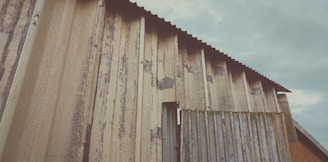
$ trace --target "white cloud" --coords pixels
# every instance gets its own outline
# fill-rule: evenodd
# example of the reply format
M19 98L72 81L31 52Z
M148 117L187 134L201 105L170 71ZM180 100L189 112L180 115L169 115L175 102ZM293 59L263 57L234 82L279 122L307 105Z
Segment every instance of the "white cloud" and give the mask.
M292 93L287 94L288 98L292 113L301 113L303 110L320 102L321 98L320 94L312 92L306 92L298 89L294 89L293 91L292 89Z

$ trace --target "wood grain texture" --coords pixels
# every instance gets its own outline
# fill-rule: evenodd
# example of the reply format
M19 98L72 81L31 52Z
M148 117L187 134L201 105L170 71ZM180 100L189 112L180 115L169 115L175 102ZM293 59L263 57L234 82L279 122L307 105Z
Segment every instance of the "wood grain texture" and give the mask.
M275 113L242 112L226 112L214 111L210 112L204 111L188 111L184 110L183 115L189 119L183 120L184 128L184 132L190 131L187 133L183 133L183 146L182 160L185 161L276 161L282 161L280 162L290 161L290 155L288 155L288 148L287 139L283 139L288 135L284 135L287 130L279 125L276 120L283 121L283 115ZM276 122L276 127L272 126L273 122ZM278 151L278 144L280 149Z
M231 89L232 89L233 102L234 108L233 106L233 111L249 112L252 111L250 108L249 98L246 77L245 72L240 69L230 69L228 73L229 73Z
M8 97L17 68L18 63L20 59L25 42L28 30L30 24L32 19L32 15L36 4L36 0L27 0L23 1L19 0L4 0L0 2L0 50L0 123L2 118L7 102Z
M184 66L185 66L185 71L184 75L185 79L185 87L186 97L188 102L187 109L194 110L205 110L206 106L205 95L202 65L201 50L199 46L190 44L186 47L186 51L185 56L186 60L187 60Z
M46 11L42 16L38 23L39 27L39 31L34 42L31 57L26 70L29 75L24 78L15 114L7 142L5 152L3 157L4 161L81 161L83 158L84 145L87 126L89 109L93 102L91 97L94 92L93 83L97 54L94 49L96 37L94 31L95 30L98 6L98 2L80 3L75 1L59 2L48 2L45 9ZM12 156L12 152L20 151L20 154ZM84 26L76 29L83 22Z
M133 161L135 152L136 115L138 78L138 68L139 62L137 58L139 57L140 20L138 16L127 15L115 10L110 10L107 14L107 18L104 30L106 34L103 41L103 47L101 57L98 77L97 94L95 104L95 111L91 137L91 144L90 161Z
M233 109L233 105L231 87L230 83L227 69L227 65L225 61L218 58L209 54L208 53L205 57L206 64L207 80L209 95L210 109L214 111L232 111Z

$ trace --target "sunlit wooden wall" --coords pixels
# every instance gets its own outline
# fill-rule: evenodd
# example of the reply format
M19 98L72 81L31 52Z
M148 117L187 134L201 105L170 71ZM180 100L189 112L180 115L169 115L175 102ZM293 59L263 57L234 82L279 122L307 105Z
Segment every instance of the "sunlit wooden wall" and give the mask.
M39 0L11 1L0 1L1 11L1 37L0 48L2 52L0 68L0 160L5 161L149 161L162 161L162 103L179 101L180 107L185 110L212 112L257 112L278 114L284 112L278 104L277 91L287 91L264 77L220 52L213 49L131 3L96 0ZM282 125L281 131L285 131Z

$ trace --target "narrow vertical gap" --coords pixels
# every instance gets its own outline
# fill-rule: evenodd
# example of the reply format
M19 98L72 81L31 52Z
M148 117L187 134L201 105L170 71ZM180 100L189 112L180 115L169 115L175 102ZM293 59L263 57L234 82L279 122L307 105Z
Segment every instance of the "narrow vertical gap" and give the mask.
M104 24L102 18L105 19L105 16L103 16L103 4L98 2L97 17L95 24L95 30L93 32L93 36L94 34L92 46L93 44L92 50L91 52L95 54L97 59L98 58L98 63L96 59L95 63L96 61L95 69L97 69L93 71L97 74L94 77L95 81L93 86L95 86L94 89L93 97L94 95L91 111L90 113L86 130L85 140L83 146L83 154L82 161L85 162L89 162L89 154L90 150L91 134L93 123L94 117L94 113L96 102L97 93L98 89L97 84L98 86L98 80L100 71L101 57L101 50L97 48L99 43L98 40L102 41L102 35L100 35L100 31L104 30L105 26L105 22ZM99 54L99 57L96 56Z
M162 130L163 144L162 146L163 152L162 151L163 157L163 162L180 162L180 151L181 145L180 147L181 141L181 113L179 113L180 117L178 117L178 110L179 112L178 106L179 106L178 102L164 102L162 106L163 111L162 118L162 124L163 132ZM179 122L177 121L180 120Z

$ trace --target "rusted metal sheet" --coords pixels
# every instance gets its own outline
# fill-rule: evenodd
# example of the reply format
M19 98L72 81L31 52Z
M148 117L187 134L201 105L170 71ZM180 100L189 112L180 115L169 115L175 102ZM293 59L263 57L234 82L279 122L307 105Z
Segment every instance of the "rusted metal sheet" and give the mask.
M182 135L183 141L182 148L182 161L254 161L270 161L274 162L279 161L284 162L291 161L286 134L286 130L283 125L284 123L284 118L283 114L275 113L260 113L252 112L250 113L236 112L192 111L188 110L183 110L183 129Z

